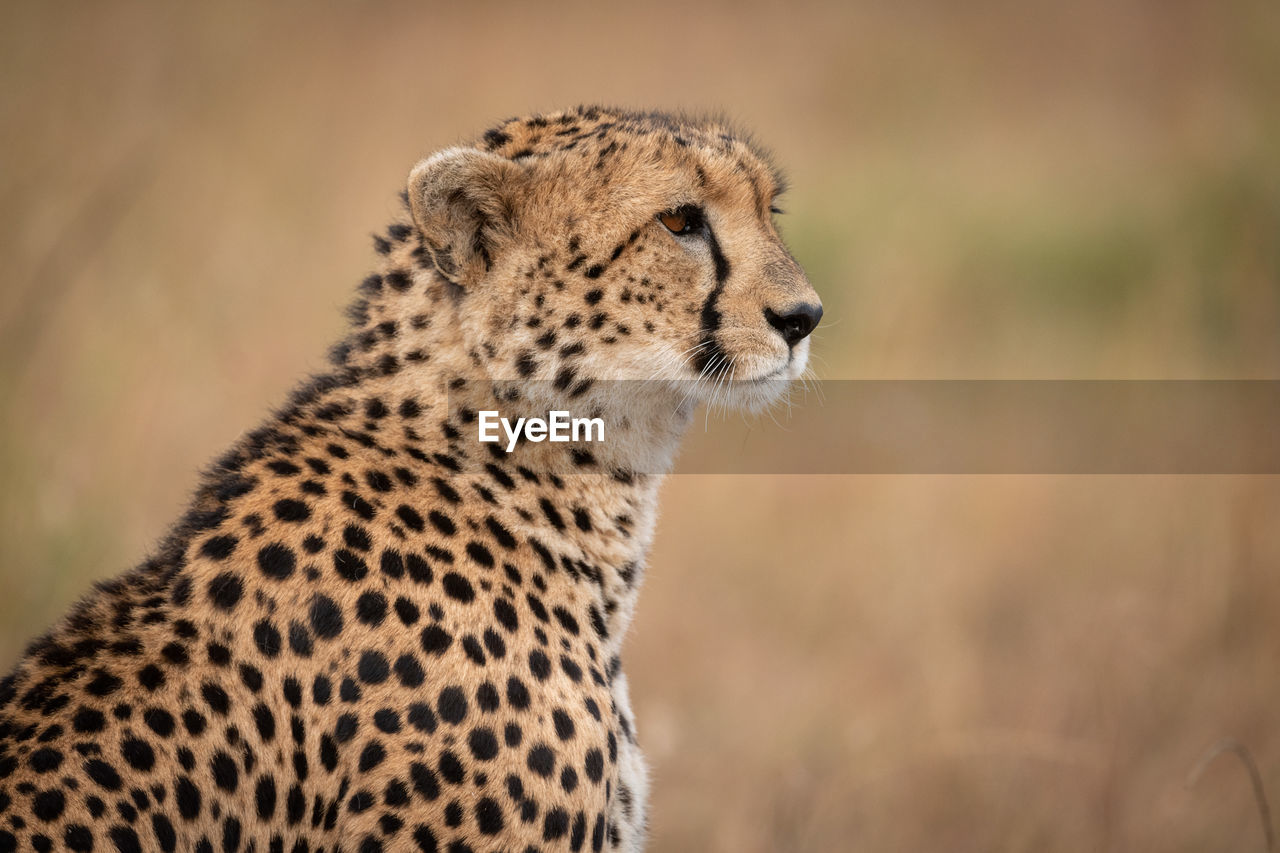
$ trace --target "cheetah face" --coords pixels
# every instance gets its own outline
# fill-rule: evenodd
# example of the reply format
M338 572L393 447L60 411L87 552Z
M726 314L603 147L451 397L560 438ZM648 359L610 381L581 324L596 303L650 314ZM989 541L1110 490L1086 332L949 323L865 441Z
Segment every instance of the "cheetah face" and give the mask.
M448 150L420 163L411 176L409 192L415 220L438 272L456 286L466 347L493 379L547 380L571 398L611 380L630 380L628 393L662 394L674 400L756 411L778 399L807 366L810 334L822 315L820 300L780 237L774 219L782 181L757 149L719 124L588 109L512 121L490 131L478 145Z

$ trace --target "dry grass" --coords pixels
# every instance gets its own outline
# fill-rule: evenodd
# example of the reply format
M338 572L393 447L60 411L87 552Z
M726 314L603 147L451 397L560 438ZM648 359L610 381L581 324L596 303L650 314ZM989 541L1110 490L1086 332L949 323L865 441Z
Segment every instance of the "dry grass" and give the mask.
M282 396L299 372L317 367L351 288L372 261L365 235L382 225L413 159L506 115L582 101L725 109L759 132L793 174L788 235L828 305L817 348L824 377L1277 377L1280 339L1280 11L1269 1L954 4L924 0L903 4L612 6L395 5L181 4L8 5L0 14L0 269L0 661L7 661L93 580L133 564L177 512L196 468ZM655 767L654 849L729 851L867 849L1031 850L1264 849L1248 777L1237 763L1216 761L1189 792L1185 775L1223 735L1248 745L1269 791L1280 792L1280 585L1280 480L1272 477L1022 477L674 477L628 657L642 733Z

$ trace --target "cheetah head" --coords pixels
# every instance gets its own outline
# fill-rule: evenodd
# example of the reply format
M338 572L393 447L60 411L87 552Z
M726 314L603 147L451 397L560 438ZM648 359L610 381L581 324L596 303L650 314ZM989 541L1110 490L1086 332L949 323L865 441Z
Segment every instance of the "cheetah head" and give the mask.
M779 399L807 367L810 334L823 314L819 298L780 237L775 220L782 179L758 147L720 122L587 108L504 122L473 145L451 148L422 161L411 173L408 192L414 221L435 268L451 287L465 345L492 379L545 380L569 398L598 391L605 384L664 395L685 407L698 403L755 411Z

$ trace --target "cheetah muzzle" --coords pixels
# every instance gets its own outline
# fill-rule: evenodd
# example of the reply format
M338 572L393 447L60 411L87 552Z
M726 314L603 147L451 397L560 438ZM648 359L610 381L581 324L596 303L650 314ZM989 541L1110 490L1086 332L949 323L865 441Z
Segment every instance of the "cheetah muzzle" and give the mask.
M339 851L640 850L644 843L647 782L619 657L653 534L657 489L696 404L758 411L776 401L804 370L822 307L774 226L781 178L756 146L721 123L592 108L506 121L469 146L448 149L421 162L409 176L403 215L375 240L380 269L363 282L329 372L302 385L286 405L204 472L190 507L148 561L93 590L0 681L0 851ZM474 441L477 410L556 405L607 414L622 432L613 442L528 445L511 452Z

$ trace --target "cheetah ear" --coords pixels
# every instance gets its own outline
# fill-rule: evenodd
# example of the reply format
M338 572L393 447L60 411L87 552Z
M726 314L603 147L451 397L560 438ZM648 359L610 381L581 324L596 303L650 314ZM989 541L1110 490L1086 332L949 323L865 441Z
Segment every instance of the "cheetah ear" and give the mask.
M511 201L517 183L522 175L519 167L511 161L492 154L469 148L450 148L422 161L412 170L408 182L408 194L413 217L436 268L444 278L463 288L474 286L487 274L494 256L511 240L515 214Z

